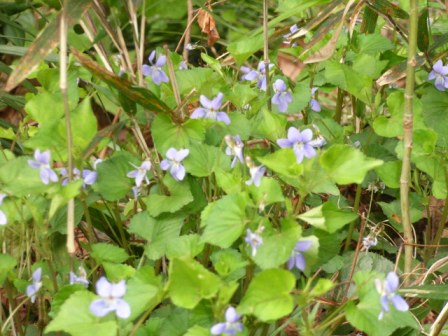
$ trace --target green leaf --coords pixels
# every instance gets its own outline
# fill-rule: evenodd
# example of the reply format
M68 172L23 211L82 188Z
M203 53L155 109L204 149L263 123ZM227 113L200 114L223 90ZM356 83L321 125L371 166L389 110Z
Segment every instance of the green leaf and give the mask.
M305 213L298 216L298 218L304 221L317 228L325 231L331 233L335 232L351 222L357 219L359 216L351 211L344 211L340 209L335 205L331 202L327 202L322 205L314 208L310 210Z
M382 165L374 169L380 178L388 187L393 188L400 188L400 181L402 162L400 161L390 161L385 163Z
M159 153L165 156L168 149L172 147L177 149L188 148L191 140L192 141L202 142L205 138L205 127L201 120L189 120L183 124L180 125L175 123L166 115L159 115L154 120L151 129L155 145Z
M255 263L262 269L276 268L285 263L290 257L295 245L299 240L301 232L301 228L294 221L292 226L287 226L280 232L267 236L263 234L263 244L257 249L257 253L254 259Z
M133 185L133 179L127 177L127 173L134 169L135 169L131 164L139 165L136 159L129 153L124 151L116 152L111 158L102 162L97 169L98 175L96 185L98 191L107 201L115 201L120 199L130 192Z
M267 109L263 108L252 120L253 126L253 136L255 137L266 138L274 142L278 139L284 137L286 124L287 122L285 116L278 114L274 114L270 113Z
M179 236L180 230L183 224L183 217L163 218L158 218L156 219L152 217L146 212L141 212L132 218L129 229L130 233L136 234L148 241L145 252L148 257L152 260L157 260L167 253L168 245L169 241L176 240Z
M195 307L202 299L212 299L218 291L221 284L221 282L218 276L210 272L200 264L193 259L179 259L175 258L171 260L169 271L170 275L168 285L167 285L169 294L174 304L180 307L191 309Z
M346 64L342 64L336 61L327 61L325 68L325 76L328 82L337 86L346 91L347 91L366 104L370 106L372 99L372 79L368 76L359 73L354 70L347 65Z
M151 216L156 217L163 213L173 213L179 210L184 206L192 202L194 198L190 189L190 184L186 181L177 181L172 178L168 173L163 179L163 184L167 187L169 191L169 195L161 194L151 194L147 197L145 201L147 208L147 210Z
M359 48L359 54L369 54L375 56L385 51L390 50L394 48L394 44L387 38L379 34L369 34L365 35L361 34L357 36L357 40Z
M0 285L3 285L4 282L8 276L9 272L13 270L15 267L17 263L15 259L11 256L7 254L0 254Z
M395 219L402 217L401 212L401 207L400 200L398 199L389 203L383 202L378 202L385 215L389 218L391 224L402 233L403 228L401 224ZM410 192L409 195L410 219L411 223L415 223L423 218L424 213L425 209L422 197L415 193Z
M246 293L242 299L237 311L242 314L249 314L254 315L260 320L265 322L279 319L291 313L294 307L293 299L290 293L295 286L296 281L291 272L279 269L272 269L263 271L256 275L250 283Z
M281 187L278 181L273 178L264 177L260 186L261 187L257 187L253 185L248 187L249 192L257 206L258 207L263 207L270 204L275 203L283 202L284 198Z
M227 281L237 280L241 278L245 275L245 268L249 261L244 260L240 252L232 249L225 249L223 250L219 250L215 252L211 255L211 259L214 268L219 275Z
M423 117L426 125L430 127L437 132L438 136L438 140L437 144L445 148L448 147L448 135L446 131L448 126L448 115L446 112L448 109L448 98L446 92L442 92L432 87L425 91L423 96L421 100L422 105L425 107L423 111Z
M72 134L73 148L75 157L80 157L84 149L88 146L95 135L97 131L97 119L93 113L90 99L87 98L82 101L75 110L71 112L71 124ZM66 138L66 129L64 125L63 130L64 134L64 138Z
M320 158L320 163L334 181L339 184L362 183L367 172L372 169L381 165L384 161L372 159L367 157L359 150L347 145L332 145L329 149L322 154Z
M194 89L198 92L204 92L204 90L209 90L217 80L216 75L212 69L199 67L195 68L186 70L180 70L175 72L176 79L179 87L180 94L185 95L189 93Z
M132 278L136 271L133 267L125 264L118 264L104 261L102 264L103 267L107 277L110 281L114 282L118 282L123 279L127 279Z
M53 319L57 316L62 306L69 297L74 293L80 291L86 291L86 289L83 285L79 284L73 284L75 285L70 285L60 288L58 292L52 297L51 311L49 314Z
M249 201L248 200L247 194L243 193L224 196L224 197L219 200L211 203L201 212L201 226L206 227L202 236L202 241L225 248L230 247L241 235L245 227L246 222L245 209Z
M50 123L54 123L64 116L64 108L62 96L60 92L56 93L52 93L47 91L43 91L35 95L31 95L31 99L28 100L25 106L25 110L30 117L41 125L45 125Z
M144 312L148 310L152 310L156 305L160 303L162 296L161 282L159 278L155 276L153 268L148 266L145 266L136 272L134 276L127 282L127 292L123 298L131 307L131 315L128 320L133 320L139 316Z
M236 61L237 65L241 65L253 54L259 50L263 48L263 34L257 34L256 36L246 37L240 40L230 43L227 48L231 55Z
M217 167L221 167L223 170L230 166L230 161L229 156L225 155L223 151L219 148L200 143L196 143L189 146L190 152L187 158L183 162L185 166L187 172L194 176L201 177L210 176L214 172Z
M115 263L121 263L127 260L129 257L125 251L125 250L121 248L111 244L103 243L98 243L91 245L92 251L91 255L97 262L101 263L107 261Z
M102 320L93 315L90 311L89 307L92 301L97 298L93 293L86 291L77 291L68 298L61 307L59 312L55 318L53 319L45 329L45 333L63 331L73 336L84 336L92 333L93 329L96 336L117 336L118 328L116 320L110 320L102 322Z
M408 287L404 289L399 290L399 293L411 297L415 297L428 299L441 300L445 301L448 300L448 284L432 284L430 285L425 285L412 287Z
M197 234L192 234L188 235L183 235L167 241L166 250L166 254L169 259L176 258L184 257L188 257L193 258L201 253L204 248L204 243L200 242L201 237Z
M292 149L289 148L285 149L281 149L271 154L261 157L256 157L260 162L267 167L285 177L295 179L303 173L303 165L297 164L297 160Z

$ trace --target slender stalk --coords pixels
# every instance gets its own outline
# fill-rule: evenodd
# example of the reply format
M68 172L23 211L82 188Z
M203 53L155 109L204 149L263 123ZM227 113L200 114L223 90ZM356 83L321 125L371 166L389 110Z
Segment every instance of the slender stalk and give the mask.
M349 229L345 243L344 250L346 252L349 250L355 226L358 220L356 219L350 223ZM358 184L355 197L353 212L356 214L358 214L362 190L362 185Z
M191 26L189 23L193 21L193 4L192 0L186 0L187 2L187 26L185 31L184 44L183 57L184 61L188 62L189 56L189 51L187 47L188 45L191 41Z
M263 23L264 45L264 63L265 67L266 87L266 93L268 97L269 98L267 103L269 111L271 110L271 93L269 73L269 47L268 24L268 0L263 0Z
M444 307L433 324L430 330L429 336L438 336L447 322L448 320L448 303L446 303Z
M342 89L338 88L337 92L337 96L336 109L334 119L337 123L340 123L342 118L342 114L343 102L344 94Z
M439 245L443 232L445 228L448 217L448 196L445 200L445 203L442 214L437 231L434 238L432 242L432 245ZM446 170L445 173L445 177L447 185L448 185L448 170ZM434 255L437 250L438 249L434 249Z
M68 178L69 182L73 180L73 162L72 147L73 149L72 141L71 122L67 91L67 16L67 0L65 0L63 5L60 26L60 88L63 99L66 127L68 171ZM74 199L70 199L68 202L67 211L67 243L66 241L67 250L70 255L74 255L75 251L74 226L74 214L75 206Z
M177 82L175 75L174 67L172 62L170 56L169 50L167 45L164 45L164 49L166 57L168 70L168 74L171 84L174 96L178 107L182 105L182 102ZM183 121L185 117L186 112L184 107L180 107L180 121Z
M413 246L412 248L413 239L412 224L410 218L409 195L409 184L411 164L412 141L413 119L413 100L415 81L414 75L415 75L417 39L418 13L418 0L410 0L409 44L408 45L408 56L406 74L406 83L404 101L404 108L403 123L404 135L403 139L404 145L404 150L401 175L400 178L400 188L401 210L405 244L404 251L405 258L404 267L404 273L411 273L413 254Z

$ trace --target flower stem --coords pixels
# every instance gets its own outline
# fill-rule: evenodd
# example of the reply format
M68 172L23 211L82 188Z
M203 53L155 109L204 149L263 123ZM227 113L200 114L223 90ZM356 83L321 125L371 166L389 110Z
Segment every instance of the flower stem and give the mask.
M409 198L409 183L411 164L412 141L413 121L413 100L415 81L414 75L415 75L417 39L418 13L418 0L410 0L410 8L409 35L408 54L406 74L406 83L404 99L404 108L403 121L404 137L403 135L404 149L401 175L400 178L400 188L401 210L405 244L404 251L405 256L404 267L404 273L411 273L413 255L413 246L412 248L413 238L412 225L410 217Z
M270 87L269 68L269 47L268 24L268 0L263 0L263 23L264 45L264 63L265 67L266 87L266 93L268 97L267 106L268 104L268 109L270 112L272 107L271 102L271 91Z

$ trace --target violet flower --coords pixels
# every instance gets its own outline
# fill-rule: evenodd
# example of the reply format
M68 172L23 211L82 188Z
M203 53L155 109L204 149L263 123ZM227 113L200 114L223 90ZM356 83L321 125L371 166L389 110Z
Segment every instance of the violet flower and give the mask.
M384 317L384 313L389 311L389 304L392 303L396 310L401 311L405 311L409 310L409 305L400 295L396 294L399 286L399 279L395 272L389 272L385 280L375 279L376 290L380 293L381 297L380 301L382 309L378 317L379 321Z
M96 300L92 302L90 306L90 310L95 316L99 317L103 317L111 312L115 312L116 316L124 319L128 318L131 314L131 310L130 306L126 301L122 299L126 292L126 285L125 280L121 280L120 282L116 283L110 283L105 277L101 277L96 284L96 292L102 298Z
M251 246L252 250L252 257L256 257L257 249L262 245L263 241L261 235L264 229L264 227L262 226L259 228L254 232L253 232L249 229L247 229L245 240L245 242Z
M367 253L370 248L376 246L378 242L378 240L376 236L372 235L369 234L368 236L364 237L363 236L362 245L363 245L361 250L365 250L366 252Z
M299 29L296 23L289 28L289 30L290 32L282 36L286 40L282 41L286 44L290 44L291 43L289 39L292 35L298 31ZM297 45L297 43L295 41L292 45L292 47L298 46Z
M291 251L291 256L288 261L287 267L291 270L295 267L303 272L305 270L306 266L306 261L304 256L303 253L310 249L312 245L312 241L308 240L303 240L305 241L301 241L297 242L292 252Z
M83 267L79 267L78 269L80 274L78 277L74 272L70 271L69 275L70 279L70 283L71 285L76 284L80 284L88 288L89 282L87 279L87 274L84 268Z
M78 168L73 168L73 172L72 177L73 177L73 181L80 179L82 179L83 183L82 188L86 189L88 185L93 185L96 181L97 176L97 172L85 169L81 172ZM69 181L68 176L68 170L65 168L61 168L60 173L63 178L62 183L61 181L62 186L66 186L67 185Z
M263 165L257 166L254 163L250 157L246 157L246 164L249 168L249 172L251 177L251 179L245 182L247 184L245 185L250 185L254 184L258 188L261 184L261 180L265 173L266 169Z
M310 109L316 112L320 112L321 111L321 107L319 102L314 98L315 93L318 89L317 87L313 87L311 90L311 99L309 105L310 103Z
M92 170L84 169L82 172L83 186L85 189L87 185L92 185L96 182L97 178L97 172Z
M287 90L287 87L284 81L280 79L278 79L274 82L273 86L275 94L272 98L272 103L278 106L278 110L281 112L286 112L288 108L288 104L292 102L292 97L291 93Z
M0 225L6 225L8 221L6 216L4 212L1 209L0 212ZM0 193L0 206L1 206L5 197L7 197L7 195L3 193Z
M161 169L165 171L169 169L171 174L176 181L180 181L183 180L186 174L186 171L184 167L180 162L185 159L189 154L189 150L185 149L177 150L171 147L166 154L167 159L162 160L160 164Z
M231 164L231 168L234 168L235 165L238 160L242 163L244 163L243 150L244 144L241 140L239 136L237 135L233 137L229 135L226 135L224 139L227 145L227 146L225 150L226 155L233 156L233 159Z
M186 70L188 69L188 65L187 65L186 61L181 61L178 68L180 70Z
M444 66L442 60L438 60L433 66L432 70L429 74L428 76L428 80L435 80L434 84L437 89L441 91L445 91L446 88L448 88L448 65Z
M257 85L261 90L265 91L267 90L266 83L266 76L265 63L264 61L260 61L258 65L257 70L254 70L250 68L245 66L241 66L240 69L244 74L240 79L250 81L257 80ZM269 67L268 65L269 70L275 65L271 63L269 63Z
M49 184L51 180L53 182L58 182L58 177L56 173L52 170L50 166L51 158L51 154L49 150L42 152L38 149L35 149L34 156L35 160L28 160L28 163L31 168L40 170L40 175L41 181L45 184Z
M210 101L205 95L200 95L200 102L203 107L196 108L189 118L194 119L199 119L203 118L217 121L221 121L228 125L231 123L230 119L226 112L222 111L219 111L222 105L223 93L219 92L217 96Z
M36 298L36 295L39 290L42 286L41 278L42 272L42 268L39 267L33 272L32 277L32 284L28 285L26 291L27 296L31 298L31 302L34 303Z
M146 160L142 162L142 163L139 167L131 163L130 164L137 169L130 171L127 175L127 177L136 179L135 180L135 186L140 187L144 179L148 185L149 183L149 179L148 181L147 173L151 168L151 162Z
M277 144L282 148L292 148L299 164L302 162L304 157L311 158L316 155L315 147L319 147L322 142L321 140L313 141L313 134L311 129L306 129L301 132L293 126L288 129L287 139L282 138L277 140Z
M240 320L241 316L236 312L235 308L230 306L226 309L225 316L226 322L218 323L213 326L210 330L212 335L219 335L223 334L230 335L234 335L239 332L243 331L243 327L242 323L238 322Z
M145 76L151 76L153 81L156 85L160 85L162 81L163 82L169 82L169 79L165 72L162 69L166 62L166 55L160 55L156 60L154 64L156 56L156 52L157 51L153 50L148 58L150 65L142 64L142 74Z

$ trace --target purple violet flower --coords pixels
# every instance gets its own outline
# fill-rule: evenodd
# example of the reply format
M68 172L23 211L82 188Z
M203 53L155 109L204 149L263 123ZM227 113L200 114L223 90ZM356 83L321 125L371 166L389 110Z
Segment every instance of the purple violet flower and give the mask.
M290 44L291 43L289 39L292 35L298 31L299 29L296 23L289 28L289 30L290 32L282 36L286 40L282 41L286 44ZM295 42L292 44L292 48L293 47L297 46L297 42Z
M448 88L448 65L444 66L442 60L438 60L433 66L432 70L429 74L428 76L428 80L432 80L436 79L434 84L437 89L441 91L445 91L446 88Z
M126 285L125 280L121 280L120 282L116 283L110 283L105 277L101 277L96 284L96 293L102 298L96 300L92 302L90 306L90 310L95 316L99 317L103 317L111 312L115 312L116 316L124 319L128 318L131 314L131 310L130 306L126 301L122 299L126 292Z
M273 86L275 94L272 98L272 103L278 106L278 110L281 112L286 112L288 108L288 104L292 102L292 96L290 92L287 89L286 85L284 81L280 79L278 79L274 82Z
M147 173L151 168L151 162L146 160L146 161L141 162L143 163L138 167L130 162L130 164L137 169L130 171L127 175L127 177L136 179L135 180L135 186L140 187L144 179L148 185L149 183L149 179L148 181Z
M257 80L257 85L261 90L265 91L267 90L266 83L266 78L265 63L264 61L260 61L258 65L257 70L254 70L250 68L245 66L241 66L240 69L244 74L240 79L250 81ZM268 67L269 67L270 70L274 65L275 64L270 63Z
M156 57L156 52L157 51L153 50L148 58L150 65L142 64L142 74L145 76L151 76L153 81L156 85L160 85L162 81L163 82L169 82L169 79L165 72L162 69L166 62L166 55L161 55L157 58L155 64L154 61Z
M306 129L301 132L293 126L288 129L287 139L282 138L277 140L277 144L282 148L292 148L299 164L302 162L304 157L308 158L308 159L316 155L316 152L314 148L321 144L322 140L316 141L311 139L313 138L313 134L311 129Z
M8 221L6 216L4 212L1 209L0 212L0 225L6 225ZM0 193L0 206L1 206L5 197L7 197L7 195L3 193Z
M96 182L97 178L97 172L91 170L85 169L82 171L83 187L84 188L86 188L87 185L92 185Z
M264 227L262 226L259 228L254 232L253 232L249 229L247 229L245 240L245 242L251 246L252 250L252 257L256 257L257 249L262 245L263 241L261 235L264 229Z
M304 256L302 252L305 252L310 249L312 245L312 241L308 240L303 240L305 241L301 241L297 242L292 252L291 251L291 256L288 261L287 267L291 270L295 267L301 271L303 272L305 270L306 266L306 261Z
M49 150L42 152L38 149L35 149L34 156L35 160L28 160L29 166L34 169L40 169L40 175L41 181L45 184L49 184L51 180L53 182L58 182L58 177L56 173L52 170L50 166L51 158L51 154Z
M84 268L83 267L79 267L78 269L80 274L78 277L74 272L70 271L69 275L70 279L70 283L71 285L76 284L80 284L88 288L89 282L87 279L87 274Z
M82 186L85 190L89 184L90 185L95 184L97 176L97 172L89 170L86 169L81 172L78 168L73 168L73 179L74 181L82 178L83 184ZM66 186L67 185L69 181L68 176L68 170L65 168L60 168L60 173L63 178L62 183L61 181L62 186Z
M34 303L36 298L36 295L39 290L42 286L41 278L42 272L42 268L39 267L33 272L32 277L32 284L28 285L26 291L27 296L31 298L31 302Z
M309 104L310 104L310 109L316 112L320 112L321 111L321 107L319 102L314 98L315 93L318 89L317 87L313 87L311 90L311 97L312 97Z
M203 107L196 108L189 118L194 119L199 119L203 118L217 121L221 121L228 125L231 123L230 119L226 112L220 111L219 110L222 104L223 93L219 92L217 96L210 101L205 95L200 95L200 102Z
M167 159L162 160L160 164L161 169L165 171L169 169L171 174L176 181L180 181L184 179L186 172L184 167L180 162L185 159L189 154L189 150L185 149L177 150L171 147L166 154Z
M265 173L266 169L263 165L257 166L255 164L250 157L246 157L246 164L249 168L249 172L251 177L251 179L245 182L247 184L245 185L250 185L254 184L257 188L261 185L261 180Z
M238 160L242 163L244 164L243 150L244 144L241 140L239 136L237 135L233 137L229 135L226 135L224 139L227 145L226 149L225 150L226 155L233 156L233 159L231 164L231 168L234 168L235 165Z
M181 61L178 68L180 70L186 70L188 69L188 65L187 65L186 61Z
M238 322L242 316L236 312L235 308L230 306L226 309L225 316L226 322L218 323L213 326L210 330L212 335L219 335L223 334L230 335L234 335L239 332L243 331L243 327L242 323Z
M380 301L382 308L378 318L380 320L384 317L384 313L389 311L389 304L392 303L396 310L401 311L405 311L409 310L409 305L400 295L396 294L399 286L399 279L395 272L389 272L385 280L375 279L376 290L380 293L381 297Z

